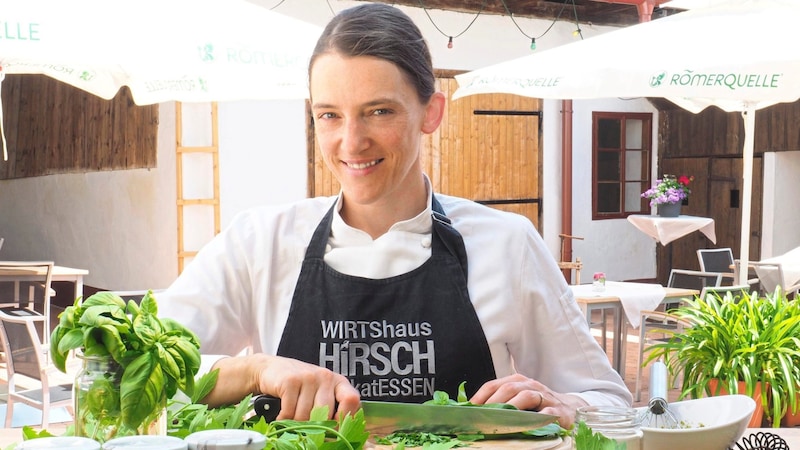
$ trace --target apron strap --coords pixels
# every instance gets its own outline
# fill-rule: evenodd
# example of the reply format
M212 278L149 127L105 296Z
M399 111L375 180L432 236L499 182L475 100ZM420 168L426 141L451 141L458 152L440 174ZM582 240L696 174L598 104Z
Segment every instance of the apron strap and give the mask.
M305 255L305 259L322 259L324 255L330 233L333 216L336 205L336 200L334 200L333 204L316 228L308 247Z
M452 225L452 221L446 216L443 207L437 199L435 195L432 195L432 206L433 232L437 234L442 242L450 253L457 258L461 266L466 281L468 270L468 264L466 252L462 236Z

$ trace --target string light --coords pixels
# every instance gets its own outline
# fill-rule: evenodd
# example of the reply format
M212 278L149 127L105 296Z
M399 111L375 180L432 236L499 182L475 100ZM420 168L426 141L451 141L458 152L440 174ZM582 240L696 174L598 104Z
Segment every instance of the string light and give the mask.
M583 38L578 19L577 10L574 0L572 0L573 10L575 21L576 29L573 33L574 38L575 37L580 37L582 41Z
M472 20L463 31L455 35L449 35L443 32L437 25L433 20L428 11L428 9L423 0L418 0L419 5L424 11L430 21L436 30L441 34L448 37L447 49L453 49L453 42L454 38L457 38L464 34L475 22L485 8L489 0L483 0L480 10L478 12Z
M558 20L563 12L569 0L565 0L556 17L547 29L540 35L535 37L527 34L520 26L516 21L513 14L510 10L505 0L501 0L501 1L506 12L518 30L526 37L531 39L530 48L532 51L536 49L536 39L541 38L549 32ZM574 0L572 0L573 6L574 8Z

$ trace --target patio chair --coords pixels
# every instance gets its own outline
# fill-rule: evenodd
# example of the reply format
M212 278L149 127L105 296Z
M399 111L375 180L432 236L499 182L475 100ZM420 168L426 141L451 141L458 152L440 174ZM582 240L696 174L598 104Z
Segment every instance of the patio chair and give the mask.
M734 302L738 302L744 292L749 294L752 289L751 285L732 285L730 286L708 286L703 288L699 296L702 299L706 299L708 295L717 295L724 298L729 291L732 295Z
M42 414L41 428L46 428L49 423L50 407L66 407L73 416L72 383L51 386L49 376L58 372L54 365L48 362L46 351L47 347L42 346L35 325L43 323L44 317L26 309L15 310L17 315L12 315L0 310L0 337L5 355L8 378L8 389L5 428L11 427L14 403L20 402L41 410ZM26 382L33 382L40 387L29 389L19 389L17 375L27 377Z
M750 262L750 265L755 269L760 285L762 294L773 294L779 285L786 295L796 295L800 290L800 284L791 285L787 285L781 263L761 262Z
M29 312L42 316L44 321L37 323L37 330L40 336L40 341L44 346L48 345L49 339L51 318L51 298L56 295L52 285L52 278L54 263L50 261L0 261L0 310L12 315L25 315Z
M559 269L567 269L571 271L570 276L567 280L568 284L572 284L572 278L571 274L573 270L575 274L575 284L580 284L580 274L583 265L580 257L576 257L574 261L565 261L566 253L566 239L581 240L585 238L563 234L558 234L561 241L560 259L558 262Z
M700 267L700 271L707 272L721 273L723 277L723 284L735 284L734 275L734 260L731 248L717 248L715 249L699 249L696 251Z
M662 303L664 310L646 310L641 312L641 319L639 331L639 344L637 362L637 371L635 385L635 399L638 403L641 399L641 382L645 347L668 338L667 332L678 332L687 325L668 312L677 307L681 303ZM672 269L668 281L668 287L684 288L697 290L702 296L705 289L711 288L715 289L720 288L722 277L721 273L706 272L682 269ZM657 335L659 337L651 337Z

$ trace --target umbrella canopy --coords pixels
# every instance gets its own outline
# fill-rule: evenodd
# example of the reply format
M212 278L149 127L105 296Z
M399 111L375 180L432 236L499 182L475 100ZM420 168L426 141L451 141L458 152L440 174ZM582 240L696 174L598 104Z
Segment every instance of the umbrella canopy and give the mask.
M795 44L795 28L800 20L800 0L727 0L632 26L578 42L456 76L459 86L452 98L481 93L507 93L539 98L576 99L629 97L664 97L695 113L713 104L728 112L739 111L744 117L742 226L740 259L743 267L748 265L752 184L753 137L756 110L782 102L791 102L800 98L800 49ZM747 271L742 269L740 284L745 284Z
M43 74L103 98L112 99L124 85L129 88L136 104L145 105L168 101L197 102L254 99L307 98L307 68L309 59L322 28L241 0L0 0L0 84L6 74ZM5 161L7 156L0 109L0 131Z
M227 100L307 98L307 71L308 61L322 28L241 0L0 0L3 16L0 22L0 65L4 74L44 74L106 99L113 98L122 86L129 86L135 103L142 105L171 101L223 101Z

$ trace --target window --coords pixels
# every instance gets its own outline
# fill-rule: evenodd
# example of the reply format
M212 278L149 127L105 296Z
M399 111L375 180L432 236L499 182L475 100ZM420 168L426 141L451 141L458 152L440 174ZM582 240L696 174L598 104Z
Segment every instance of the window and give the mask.
M649 202L640 196L650 185L649 174L652 140L651 134L652 126L652 113L629 113L593 112L592 193L592 219L622 218L632 214L649 213Z

